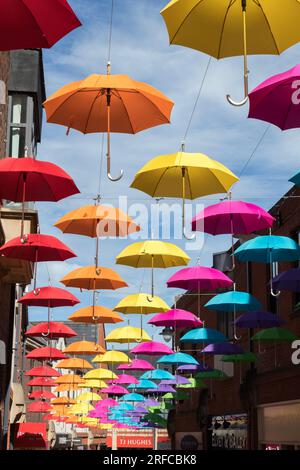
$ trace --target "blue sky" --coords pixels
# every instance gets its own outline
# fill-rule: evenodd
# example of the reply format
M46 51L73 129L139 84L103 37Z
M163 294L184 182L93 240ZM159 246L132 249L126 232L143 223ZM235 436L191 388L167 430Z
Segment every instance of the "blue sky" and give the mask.
M117 195L127 196L131 204L140 202L149 206L153 201L146 195L128 187L138 169L156 155L177 151L183 137L208 60L208 56L179 46L169 46L167 32L159 11L166 4L166 0L115 0L115 10L112 40L112 73L125 73L138 80L147 82L156 87L175 101L171 125L157 127L135 135L112 135L112 171L114 175L122 166L126 175L118 184L107 181L104 164L101 179L101 192L103 203L118 204ZM241 108L234 108L227 103L225 96L228 92L236 99L242 98L242 57L218 61L212 59L186 143L187 151L204 153L228 166L238 176L266 128L266 123L247 119L248 105ZM60 165L73 176L81 191L81 195L53 204L39 203L41 232L58 236L77 253L78 257L64 263L48 263L52 283L58 285L62 276L70 270L93 263L95 241L87 238L61 234L52 224L65 213L82 205L91 204L98 191L100 169L101 135L83 135L73 130L67 138L64 127L44 123L42 141L38 151L38 157L43 160L49 160ZM69 0L84 25L49 50L44 50L44 61L47 96L69 82L80 80L92 73L105 73L108 50L108 32L111 0ZM300 132L296 130L282 132L275 127L271 127L238 183L233 187L233 197L261 205L268 210L291 186L288 180L299 168ZM144 292L149 288L150 272L121 266L115 267L115 257L132 240L102 240L100 247L102 265L115 268L128 283L130 288L104 292L100 296L100 304L112 307L125 295L139 290L142 280ZM299 44L279 56L252 56L249 60L251 89L270 75L284 71L296 64L300 49ZM199 258L201 265L211 265L212 254L228 247L228 237L206 237L201 251L189 251L192 265ZM175 270L156 270L156 293L172 304L177 290L166 288L165 282ZM220 194L197 200L193 203L194 211L197 204L212 204L220 201ZM47 285L47 272L45 266L39 266L39 285ZM58 320L66 319L71 310L56 309L53 317ZM91 294L72 291L81 298L83 306L91 303ZM30 318L37 320L45 318L45 314L37 308ZM185 248L184 241L175 241L180 247ZM132 320L133 324L140 322L137 318Z

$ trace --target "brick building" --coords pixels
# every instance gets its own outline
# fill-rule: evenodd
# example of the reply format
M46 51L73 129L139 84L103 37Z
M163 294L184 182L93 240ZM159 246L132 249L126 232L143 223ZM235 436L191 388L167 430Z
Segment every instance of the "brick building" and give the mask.
M202 433L203 447L209 449L229 447L234 448L262 449L267 447L286 449L300 449L300 365L292 364L292 355L293 351L291 343L264 343L258 344L250 339L257 330L237 329L238 341L245 351L251 351L258 355L258 361L253 364L245 363L241 364L223 363L220 356L204 358L210 366L223 370L229 377L224 379L207 381L208 388L190 391L190 399L179 404L175 414L171 416L169 426L172 431ZM273 312L286 322L284 326L300 338L300 311L297 305L300 299L298 293L284 291L277 297L272 296L268 284L270 280L270 266L265 264L236 262L236 267L232 273L227 267L232 263L229 252L214 255L213 267L220 269L234 280L237 290L250 292L262 303L264 311ZM300 208L299 204L300 190L294 187L279 200L269 212L277 219L272 234L289 236L299 242L300 224ZM205 327L218 329L233 341L233 314L226 312L215 312L202 307L213 295L202 295L201 300L201 319L205 321ZM197 296L187 292L180 299L177 306L197 313L198 305ZM180 345L182 351L187 350L201 361L200 346L185 343ZM272 268L275 274L295 266L299 263L280 263ZM239 239L237 246L245 240Z

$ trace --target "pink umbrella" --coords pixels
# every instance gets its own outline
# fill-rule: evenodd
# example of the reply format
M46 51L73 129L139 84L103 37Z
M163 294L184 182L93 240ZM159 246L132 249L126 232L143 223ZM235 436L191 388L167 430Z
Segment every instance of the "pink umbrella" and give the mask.
M115 406L119 405L117 404L119 403L115 400L111 398L107 398L97 402L97 403L95 408L97 409L104 408L102 409Z
M117 367L118 370L132 370L136 371L141 370L141 371L154 370L155 368L151 363L145 360L137 359L133 359L131 363L129 364L122 364Z
M300 78L300 66L299 64L287 71L273 76L269 78L259 85L249 94L250 106L248 117L257 119L271 123L283 130L300 127L300 119L299 96L297 89L297 82Z
M152 356L159 356L164 355L171 354L174 352L167 345L159 342L150 341L145 343L141 343L135 346L130 352L137 355L140 354Z
M120 385L134 384L138 384L139 382L137 378L133 376L126 374L122 374L118 376L118 379L112 380L108 382L110 383L114 383Z
M112 385L108 387L100 390L100 393L114 395L122 395L127 394L129 393L126 388L123 387L118 385Z
M195 267L185 268L178 271L172 276L171 276L167 282L168 288L183 288L181 289L196 291L205 290L207 291L227 288L233 285L233 281L222 272L216 269L208 267L196 266Z
M168 327L181 328L190 327L195 328L203 326L203 322L192 313L188 311L180 309L171 309L169 311L155 315L152 319L148 321L148 323L159 327Z

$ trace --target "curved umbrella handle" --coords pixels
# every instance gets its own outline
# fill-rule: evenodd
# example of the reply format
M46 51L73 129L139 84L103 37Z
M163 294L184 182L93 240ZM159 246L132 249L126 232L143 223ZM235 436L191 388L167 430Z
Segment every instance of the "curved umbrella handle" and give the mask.
M183 228L182 232L185 239L188 240L194 240L196 238L196 234L188 235L187 232L186 227L183 227Z
M226 98L230 105L237 107L241 107L244 106L247 102L249 98L250 97L246 96L245 97L242 101L238 102L232 99L230 95L228 94L227 93Z
M50 330L49 327L47 333L43 333L42 331L42 336L45 337L49 337L50 333Z
M281 293L281 291L275 292L273 289L272 284L271 287L270 292L273 297L279 297Z
M234 309L234 319L233 323L234 329L233 335L234 333L234 339L238 341L242 339L242 336L240 337L237 336L236 323L235 324L236 320L236 313Z
M124 173L123 169L121 169L119 175L117 177L113 177L110 172L107 172L107 176L109 180L114 182L118 181L123 178Z

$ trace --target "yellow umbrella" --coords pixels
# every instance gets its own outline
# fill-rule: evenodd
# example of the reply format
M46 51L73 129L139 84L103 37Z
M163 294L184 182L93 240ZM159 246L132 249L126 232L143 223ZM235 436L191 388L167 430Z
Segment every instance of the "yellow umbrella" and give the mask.
M90 341L77 341L68 345L63 351L66 354L80 354L88 356L91 356L97 354L104 354L105 350L100 345Z
M101 324L110 323L114 324L123 321L122 317L117 313L103 306L92 306L88 307L82 308L72 314L68 319L77 323L90 323Z
M154 297L154 268L166 268L187 265L190 260L189 256L180 248L173 244L161 241L153 240L149 240L147 241L134 243L126 247L116 258L116 264L120 264L138 268L151 268L151 296Z
M86 415L95 408L91 405L92 404L82 402L84 403L78 403L70 407L69 411L71 414L78 415L82 415L80 414Z
M123 344L126 343L146 342L151 341L151 337L147 333L147 332L138 328L130 326L126 326L119 328L115 329L108 334L105 338L105 342L115 342Z
M98 426L99 423L97 418L87 417L81 417L78 422L81 423L86 424L88 426Z
M296 1L279 0L275 1L263 0L244 0L238 1L220 0L216 1L206 0L171 0L161 12L168 30L170 43L184 46L198 50L218 59L228 57L244 55L244 84L245 98L241 103L236 103L228 96L229 102L234 105L242 105L248 100L248 73L247 54L271 54L278 55L286 49L300 41L300 31L298 26L300 21L300 4Z
M233 174L229 169L222 164L201 153L187 153L183 151L180 152L156 157L151 160L138 171L131 185L131 187L147 193L152 197L161 197L182 198L183 202L182 215L182 228L184 236L187 238L185 230L185 199L193 199L208 195L222 193L227 193L233 184L238 181L238 177Z
M78 386L80 388L101 389L106 388L109 386L103 380L95 379L86 379L83 383Z
M99 394L92 392L86 392L81 394L76 398L77 402L81 402L98 401L102 399L102 398Z
M69 384L74 385L82 383L84 381L83 378L75 374L65 374L55 379L55 383L58 384Z
M72 370L72 369L76 370L81 369L91 369L93 368L91 364L89 362L82 358L78 358L74 357L75 358L70 358L64 359L58 362L55 367L59 369L68 369Z
M143 293L139 293L137 294L132 294L125 297L118 303L114 309L115 311L120 312L124 314L143 314L148 315L146 314L165 312L171 309L171 308L164 300L157 296L153 296L150 302L149 298L149 294Z
M107 369L104 369L100 368L98 369L94 369L88 372L83 376L85 380L86 379L92 379L105 380L116 379L118 378L116 374L114 372Z
M93 359L92 360L93 363L97 363L116 364L131 363L131 361L127 354L123 352L119 351L111 350L102 355L98 355Z

